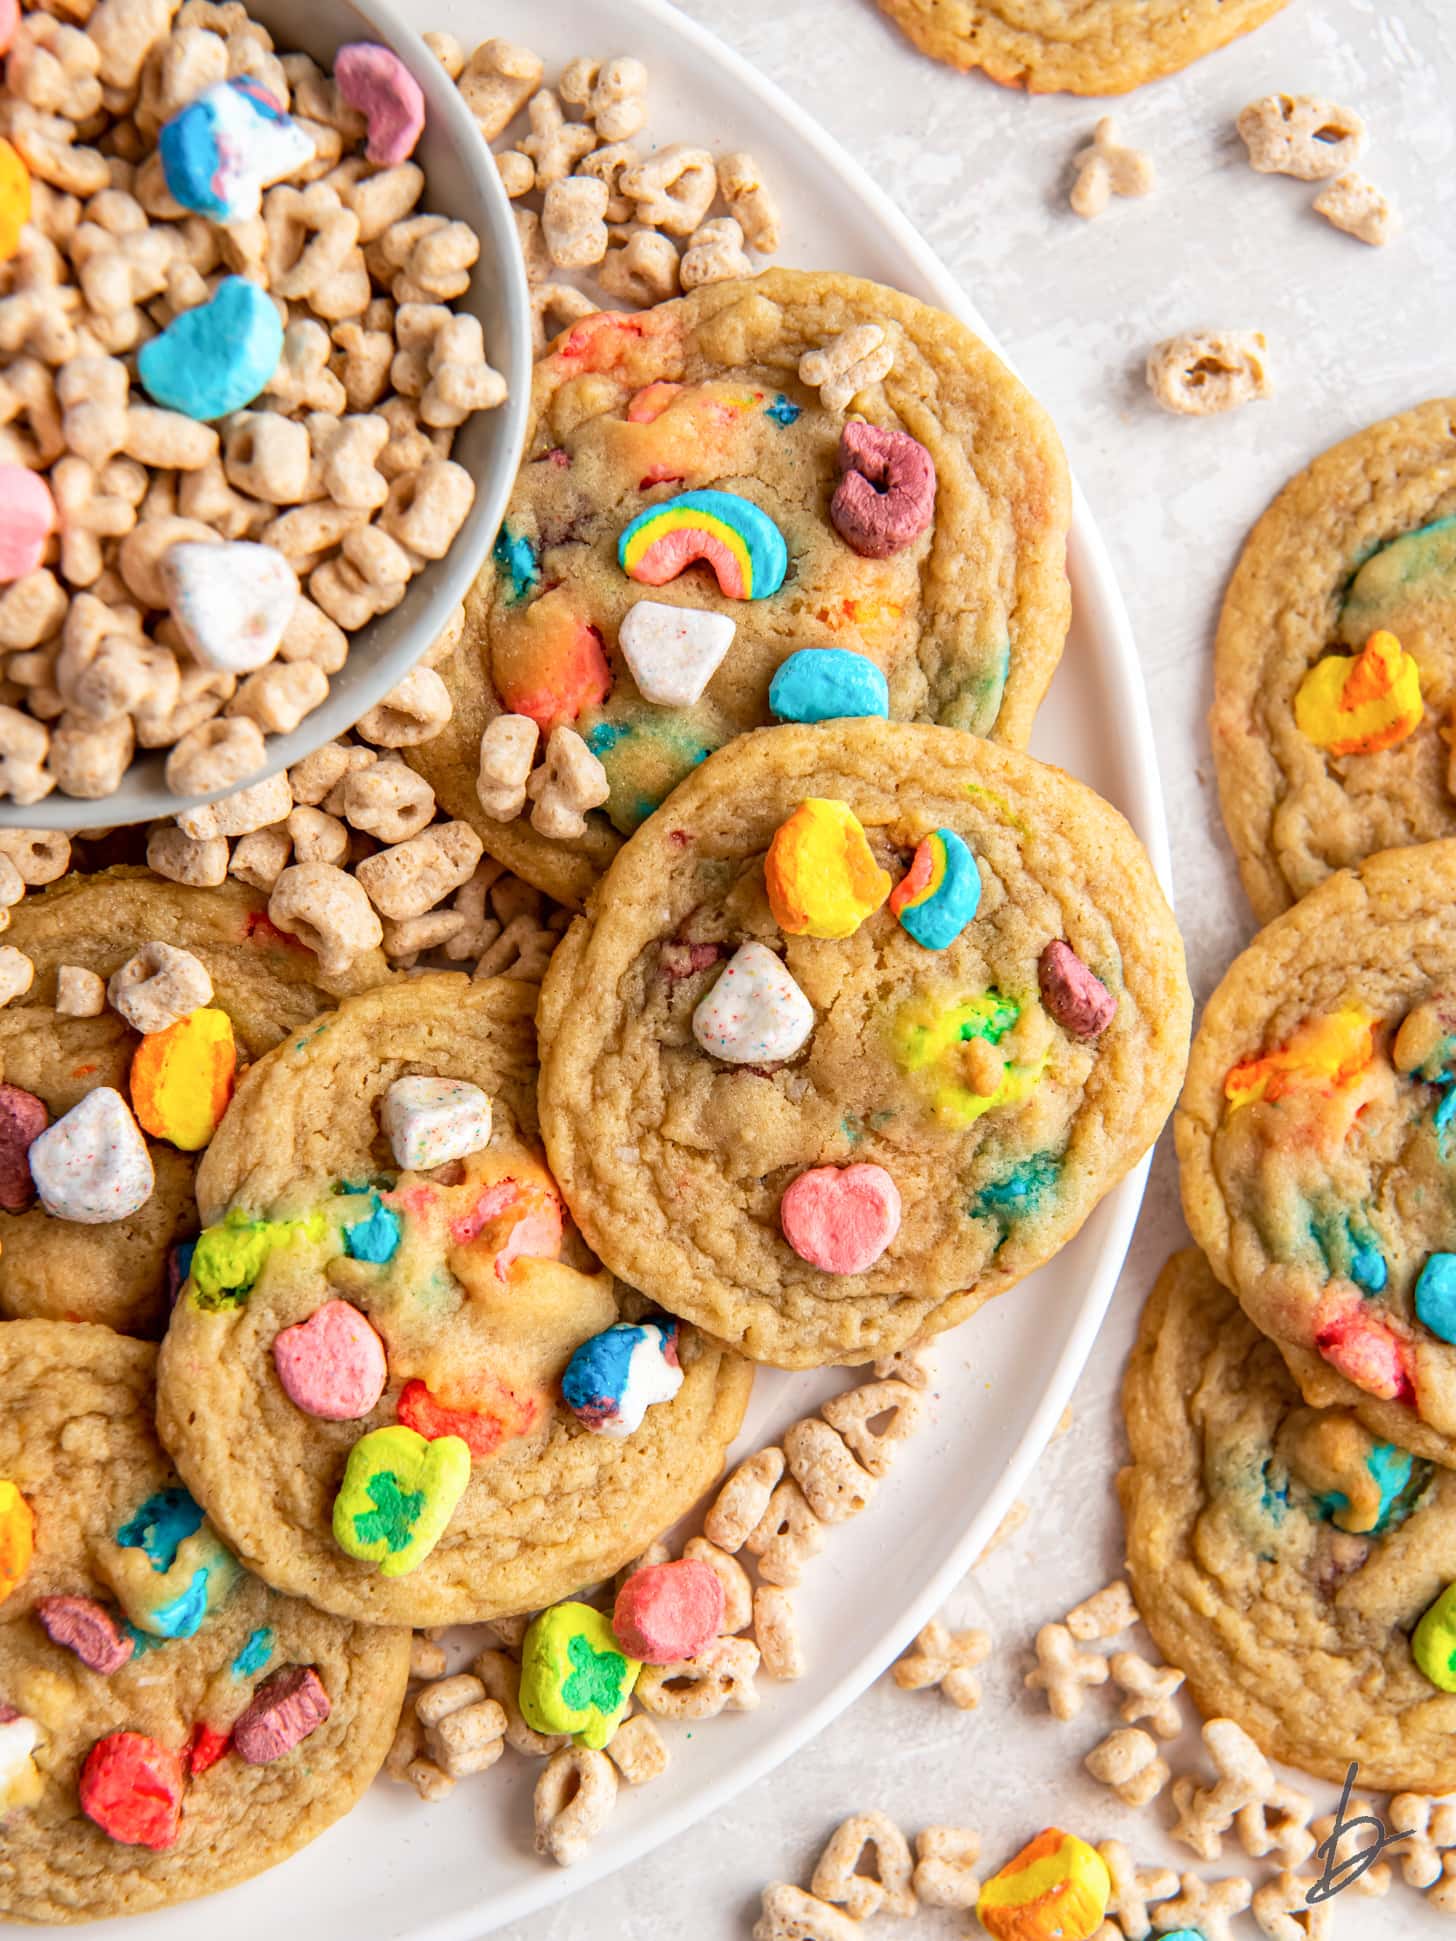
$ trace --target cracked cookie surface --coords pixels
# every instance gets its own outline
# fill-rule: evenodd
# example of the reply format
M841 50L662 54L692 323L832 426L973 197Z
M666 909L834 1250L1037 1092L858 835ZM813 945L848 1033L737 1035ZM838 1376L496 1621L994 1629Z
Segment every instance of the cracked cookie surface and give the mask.
M471 821L492 855L551 895L577 907L630 832L706 754L743 730L769 723L768 684L783 658L799 648L846 647L873 660L888 679L890 717L954 725L1020 748L1061 653L1071 611L1064 556L1071 500L1064 456L1048 416L989 349L957 320L897 292L840 274L772 270L750 280L718 283L636 315L591 317L564 335L535 369L532 431L498 547L467 598L464 637L440 668L455 707L441 735L407 754L452 815ZM797 377L799 359L857 324L880 324L894 350L894 368L853 400L869 423L908 433L929 452L937 480L933 524L906 548L886 558L861 558L829 519L844 417ZM481 734L499 711L520 710L549 725L552 681L594 697L558 718L576 727L605 766L612 793L580 839L545 839L524 816L504 823L484 815L475 789ZM630 519L677 494L708 489L739 495L770 516L788 544L785 583L765 599L728 599L701 564L661 587L636 583L618 566L617 539ZM667 707L643 701L617 641L620 622L641 596L731 617L737 634L697 704Z
M1438 399L1368 427L1322 454L1282 490L1251 531L1229 584L1218 627L1211 729L1221 808L1247 896L1264 923L1331 874L1381 850L1456 835L1456 800L1451 791L1450 713L1456 698L1456 399ZM1353 736L1370 744L1347 752L1348 740L1324 746L1301 727L1297 698L1318 663L1357 655L1379 629L1391 633L1415 666L1420 688L1415 721L1383 720L1381 707L1352 716Z
M1147 1301L1122 1393L1133 1462L1118 1476L1131 1581L1141 1616L1168 1662L1184 1670L1200 1712L1237 1720L1267 1754L1338 1783L1357 1759L1362 1781L1377 1789L1442 1793L1456 1783L1456 1696L1433 1687L1414 1663L1409 1633L1456 1573L1456 1475L1375 1438L1345 1408L1306 1408L1274 1344L1260 1335L1194 1248L1168 1261Z
M423 1627L536 1610L608 1576L641 1551L712 1483L744 1413L753 1374L747 1363L689 1329L679 1331L682 1386L625 1439L590 1433L560 1400L560 1375L573 1349L619 1319L638 1319L648 1304L601 1272L568 1224L538 1150L533 986L446 973L407 978L349 1001L259 1062L244 1081L198 1173L199 1209L213 1231L233 1220L266 1224L266 1259L237 1300L188 1281L161 1351L158 1428L187 1482L238 1555L270 1581L338 1614ZM407 1575L387 1575L335 1542L333 1512L350 1452L364 1435L408 1418L435 1443L456 1410L483 1431L467 1483L438 1542ZM275 1366L273 1340L332 1301L348 1302L383 1342L388 1379L363 1417L325 1420L291 1401ZM381 1101L395 1078L420 1074L470 1082L493 1100L490 1144L463 1160L418 1173L399 1169L377 1121ZM395 1244L388 1252L343 1238L358 1223L392 1222ZM530 1230L514 1223L527 1195Z
M215 985L211 1003L231 1018L240 1063L258 1057L344 994L382 980L389 973L381 951L365 952L343 980L324 978L314 954L268 922L266 898L234 881L206 889L178 885L139 868L119 867L87 876L71 874L15 907L5 939L32 960L36 977L26 996L0 1009L0 1077L40 1097L54 1121L97 1086L111 1086L127 1097L130 1063L141 1037L109 1006L94 1018L63 1016L55 1011L57 969L72 964L108 978L143 945L154 938L188 950L204 963ZM37 1203L20 1214L0 1213L0 1316L98 1322L132 1334L159 1334L167 1313L167 1250L197 1229L192 1183L198 1157L160 1139L148 1138L156 1186L143 1207L125 1219L91 1226L54 1218Z
M1062 772L949 729L863 721L761 730L707 760L631 842L557 951L542 991L542 1121L554 1173L589 1245L625 1279L754 1358L789 1366L864 1361L959 1320L1030 1272L1066 1242L1157 1133L1172 1105L1186 1053L1190 1002L1178 932L1138 838L1112 808ZM764 861L776 831L806 798L846 805L866 831L875 862L898 882L916 845L939 828L963 840L980 870L980 910L947 949L922 948L886 905L841 940L783 933L767 898ZM885 1169L898 1189L903 1219L887 1251L861 1272L824 1272L789 1246L779 1223L784 1192L805 1170L863 1163ZM790 1059L767 1067L723 1063L694 1038L692 1014L745 941L775 950L814 1010L813 1034ZM1041 998L1039 962L1054 941L1066 942L1117 1002L1110 1025L1089 1041L1053 1021Z
M190 1636L133 1631L134 1649L120 1668L102 1676L49 1636L35 1615L38 1599L87 1596L114 1612L143 1593L160 1559L118 1537L164 1490L186 1499L151 1426L156 1348L93 1325L38 1321L0 1322L0 1474L16 1484L35 1517L35 1550L27 1574L0 1606L0 1700L39 1726L37 1797L6 1809L0 1849L0 1910L21 1921L59 1923L144 1912L235 1884L293 1854L351 1808L373 1778L391 1741L408 1674L409 1634L404 1629L345 1624L240 1573ZM223 1740L266 1676L291 1665L313 1666L328 1697L329 1715L302 1744L267 1764L248 1764L232 1749L186 1779L175 1843L157 1851L113 1841L79 1809L77 1775L93 1743L114 1732L139 1732L185 1760L202 1724ZM187 1542L213 1541L193 1505L199 1525Z

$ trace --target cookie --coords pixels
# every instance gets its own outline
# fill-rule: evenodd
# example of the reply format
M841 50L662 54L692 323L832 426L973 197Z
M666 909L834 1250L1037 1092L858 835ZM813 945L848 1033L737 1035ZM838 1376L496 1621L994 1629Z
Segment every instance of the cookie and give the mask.
M864 1361L963 1318L1051 1256L1152 1141L1171 1107L1185 1059L1190 1005L1178 932L1142 847L1117 812L1060 771L947 728L843 721L762 731L709 758L628 845L556 953L543 986L541 1116L553 1172L589 1245L625 1280L748 1355L787 1366Z
M773 270L750 280L717 283L644 313L586 318L537 363L526 456L494 555L467 600L464 637L439 670L452 694L454 715L438 738L407 752L451 815L471 821L491 854L554 897L578 907L625 838L700 759L739 732L772 721L771 680L797 650L849 649L888 692L879 712L960 727L1020 748L1062 650L1070 613L1064 554L1071 502L1064 456L1048 417L1000 361L958 321L893 290L839 274ZM578 731L604 767L608 797L577 836L542 835L527 814L487 817L476 789L482 732L502 711ZM881 331L893 366L848 401L869 423L851 428L832 381L816 390L798 377L800 359L859 326ZM667 670L626 649L646 606L688 614L695 639ZM892 530L860 531L856 513L887 519L893 505L904 517ZM867 488L867 475L894 462L896 484ZM832 712L860 711L864 701L839 697Z
M1000 84L1036 93L1060 91L1081 95L1116 95L1178 70L1256 28L1284 7L1286 0L1030 0L914 0L879 0L879 5L923 53L960 70L979 69Z
M1332 873L1380 850L1456 835L1449 736L1456 685L1456 400L1438 399L1363 430L1324 453L1284 488L1250 533L1226 594L1217 636L1211 730L1222 812L1247 894L1260 921L1265 923Z
M1336 1783L1357 1760L1362 1784L1378 1790L1442 1793L1456 1784L1456 1696L1431 1684L1412 1655L1412 1628L1456 1575L1456 1475L1370 1434L1345 1407L1306 1407L1275 1346L1260 1335L1195 1250L1187 1249L1169 1260L1148 1299L1122 1391L1132 1462L1117 1478L1126 1527L1128 1571L1141 1617L1167 1661L1183 1669L1200 1712L1238 1721L1267 1754Z
M183 1475L236 1552L269 1581L340 1615L429 1626L534 1610L612 1574L690 1506L715 1478L747 1404L751 1369L690 1329L650 1325L647 1306L599 1270L567 1223L536 1143L534 989L517 981L417 975L353 999L259 1062L244 1081L197 1175L204 1232L161 1353L158 1425ZM569 1408L561 1390L568 1363L585 1375ZM644 1403L637 1427L619 1419Z
M352 1807L379 1768L395 1727L409 1669L408 1631L343 1623L273 1591L237 1567L182 1486L151 1430L155 1347L96 1326L13 1320L0 1325L0 1476L7 1520L29 1519L34 1554L0 1606L0 1768L0 1912L24 1922L56 1923L147 1912L237 1883L288 1857Z
M110 1004L92 1018L57 1013L57 971L70 964L108 978L145 944L157 939L196 954L215 986L209 1003L230 1018L239 1064L259 1056L290 1031L300 1029L345 991L363 988L389 974L381 952L365 952L342 981L323 977L313 953L267 921L266 898L234 881L208 890L181 886L137 868L115 868L88 876L70 875L15 907L4 939L32 960L36 977L25 997L0 1009L0 1078L38 1097L54 1121L98 1087L112 1087L125 1098L140 1036ZM38 1202L17 1213L0 1213L0 1317L92 1321L144 1336L160 1332L167 1310L169 1250L198 1228L192 1186L197 1157L159 1138L149 1138L154 1190L135 1214L93 1226L53 1217Z
M1352 1407L1373 1434L1438 1461L1456 1463L1456 1310L1442 1291L1444 1275L1456 1269L1456 1205L1449 1186L1456 1093L1456 947L1450 919L1456 896L1456 839L1382 854L1329 878L1265 929L1231 966L1203 1013L1175 1123L1184 1208L1195 1238L1255 1324L1277 1342L1310 1404Z

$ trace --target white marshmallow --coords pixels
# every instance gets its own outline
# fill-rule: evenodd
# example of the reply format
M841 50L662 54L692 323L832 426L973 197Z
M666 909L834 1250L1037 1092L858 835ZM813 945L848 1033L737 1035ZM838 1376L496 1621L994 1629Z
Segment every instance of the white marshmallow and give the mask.
M162 574L172 615L190 653L204 666L239 675L255 671L273 660L298 600L298 582L293 568L283 554L271 547L245 541L212 542L180 541L169 548L162 561Z
M716 982L694 1010L692 1026L697 1043L713 1057L735 1064L770 1064L792 1057L808 1039L815 1025L814 1008L783 962L766 945L748 941L737 950Z
M153 1192L154 1173L146 1142L121 1094L109 1087L97 1087L32 1142L28 1155L31 1174L45 1210L54 1217L84 1224L101 1224L123 1219L137 1211Z
M492 1122L491 1100L481 1088L465 1081L418 1075L395 1080L387 1091L381 1112L381 1123L399 1167L408 1170L429 1170L484 1148L490 1141Z
M618 642L638 689L646 701L665 706L688 706L697 702L726 654L736 631L736 620L725 614L643 599L633 604L619 627Z

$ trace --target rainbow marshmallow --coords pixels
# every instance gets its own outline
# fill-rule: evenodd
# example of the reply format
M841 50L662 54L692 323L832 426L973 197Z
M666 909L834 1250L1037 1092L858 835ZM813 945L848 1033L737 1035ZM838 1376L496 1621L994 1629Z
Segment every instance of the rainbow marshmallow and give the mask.
M910 936L925 949L940 950L947 948L973 919L979 906L981 883L975 859L966 844L952 831L941 827L918 843L909 871L890 895L890 908Z
M732 493L708 490L683 493L647 509L630 522L619 537L619 564L630 579L658 587L676 579L692 563L703 560L713 570L721 593L729 598L757 601L779 590L787 570L787 548L774 521L753 503Z

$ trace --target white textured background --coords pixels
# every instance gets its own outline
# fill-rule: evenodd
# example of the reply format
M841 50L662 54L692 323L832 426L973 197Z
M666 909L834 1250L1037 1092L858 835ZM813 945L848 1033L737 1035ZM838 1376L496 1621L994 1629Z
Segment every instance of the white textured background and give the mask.
M1286 477L1349 432L1456 385L1456 0L1298 0L1259 32L1172 78L1111 104L1013 94L925 61L863 0L682 0L682 5L780 83L874 172L967 288L1055 419L1108 543L1131 612L1152 704L1175 859L1177 905L1200 1000L1253 929L1218 822L1206 733L1212 635L1224 581L1248 527ZM982 1708L969 1715L882 1681L819 1739L709 1823L556 1910L504 1930L510 1941L681 1941L747 1937L765 1881L806 1879L825 1836L849 1812L879 1805L907 1829L948 1822L980 1827L992 1867L1050 1820L1099 1838L1119 1833L1145 1861L1196 1864L1160 1838L1161 1807L1133 1815L1080 1773L1079 1758L1116 1720L1104 1693L1075 1724L1059 1725L1019 1686L1032 1634L1116 1570L1121 1533L1110 1482L1121 1451L1115 1392L1143 1293L1182 1231L1173 1164L1165 1140L1118 1298L1077 1395L1074 1428L1041 1461L1023 1529L966 1581L948 1608L953 1620L987 1625L998 1641ZM1402 211L1404 234L1374 252L1333 230L1309 210L1316 187L1250 171L1232 122L1244 102L1275 89L1322 94L1362 111L1373 135L1362 166ZM1149 403L1140 372L1146 347L1163 336L1200 325L1263 328L1269 336L1276 396L1235 415L1205 422L1166 418ZM1105 105L1158 164L1158 192L1084 225L1066 209L1069 158ZM1335 1905L1337 1941L1387 1941L1451 1931L1399 1885L1384 1903L1347 1896ZM966 1931L964 1918L921 1914L913 1932L929 1939ZM1237 1850L1207 1876L1246 1868Z

